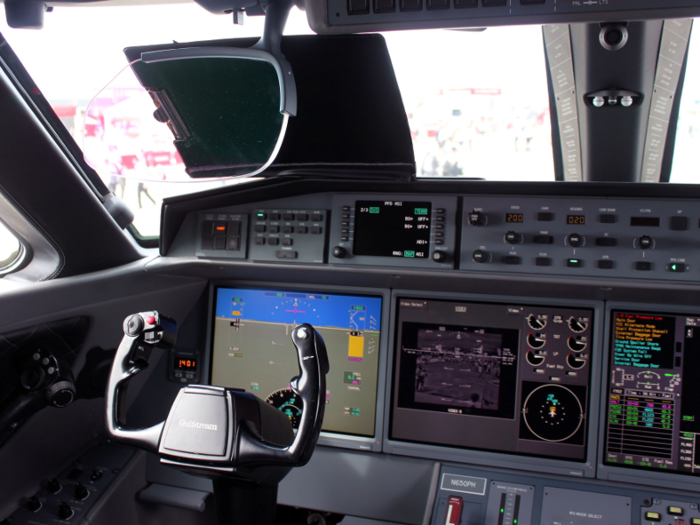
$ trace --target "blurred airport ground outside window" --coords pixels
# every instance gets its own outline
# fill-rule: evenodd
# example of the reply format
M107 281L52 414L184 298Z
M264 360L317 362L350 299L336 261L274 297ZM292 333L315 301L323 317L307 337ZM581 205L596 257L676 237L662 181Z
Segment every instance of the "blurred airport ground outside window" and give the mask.
M529 26L470 31L434 30L385 33L409 121L419 176L454 176L483 178L490 180L554 180L548 95L541 26ZM243 26L234 26L229 16L213 16L195 4L136 6L104 6L94 3L79 6L57 6L45 16L44 29L37 31L10 29L5 22L4 9L0 3L0 30L78 144L86 149L109 129L138 138L139 127L130 116L128 103L85 116L89 102L127 65L122 49L131 46L262 35L263 17L247 17ZM110 190L125 200L135 214L134 224L142 236L158 236L160 227L160 208L164 198L210 189L238 181L233 180L213 182L183 182L183 165L172 143L129 140L139 148L117 147L105 165L94 167ZM295 8L290 17L285 34L312 34L303 12ZM145 171L164 182L140 182L134 179Z
M460 176L505 181L554 181L554 174L546 64L541 26L488 28L484 31L440 30L392 32L385 35L409 120L417 167L418 176Z

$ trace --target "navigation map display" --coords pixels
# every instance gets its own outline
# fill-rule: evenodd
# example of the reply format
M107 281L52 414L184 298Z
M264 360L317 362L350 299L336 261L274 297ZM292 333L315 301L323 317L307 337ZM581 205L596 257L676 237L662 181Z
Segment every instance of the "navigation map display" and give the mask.
M326 344L331 369L327 376L326 409L322 431L373 437L375 428L381 325L382 298L378 297L312 293L308 292L254 289L237 289L220 287L216 289L211 385L243 389L263 399L286 414L294 427L298 426L303 408L301 401L289 387L290 380L299 373L296 351L290 337L292 331L298 324L309 323L320 333Z
M581 462L586 460L586 426L589 403L591 358L593 351L593 311L589 309L503 303L490 303L399 297L397 307L397 322L390 438L394 440L565 459Z
M605 463L609 465L700 475L700 390L694 382L694 373L700 366L700 316L620 311L612 311L611 347L606 435Z

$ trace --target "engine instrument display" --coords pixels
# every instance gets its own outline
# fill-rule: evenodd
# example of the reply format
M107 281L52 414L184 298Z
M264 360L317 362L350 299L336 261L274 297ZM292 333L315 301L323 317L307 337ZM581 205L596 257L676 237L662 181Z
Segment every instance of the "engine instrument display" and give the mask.
M410 258L428 258L430 241L432 202L378 201L357 201L355 215L355 238L353 250L355 255Z
M299 373L296 351L290 337L292 331L298 324L309 323L320 333L326 344L331 369L327 377L326 407L323 426L323 431L373 437L375 429L381 327L381 313L382 301L380 297L325 294L293 291L220 288L216 289L211 381L212 385L243 389L263 399L286 414L294 427L298 426L303 409L302 401L289 386L290 380Z
M582 462L586 460L586 433L589 398L593 325L591 309L584 309L514 304L481 303L426 299L398 298L397 344L395 349L391 439L456 447L565 459Z
M609 465L700 475L700 392L694 382L694 373L700 366L700 316L621 311L613 311L610 345L610 371L608 379L605 463Z

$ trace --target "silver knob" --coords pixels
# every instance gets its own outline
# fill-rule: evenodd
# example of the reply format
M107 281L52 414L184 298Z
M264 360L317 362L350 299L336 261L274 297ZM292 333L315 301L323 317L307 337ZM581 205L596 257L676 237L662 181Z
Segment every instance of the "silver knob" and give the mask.
M306 329L302 327L297 330L297 337L300 339L305 339L308 337L308 333Z

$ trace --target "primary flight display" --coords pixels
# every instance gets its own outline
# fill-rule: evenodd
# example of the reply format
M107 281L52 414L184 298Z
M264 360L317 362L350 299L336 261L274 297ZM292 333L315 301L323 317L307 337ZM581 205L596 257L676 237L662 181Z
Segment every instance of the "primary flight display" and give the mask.
M377 388L380 344L382 299L378 297L329 294L295 291L222 288L216 288L211 381L212 385L243 389L258 396L285 413L295 428L298 424L303 408L301 400L289 387L290 380L299 373L296 350L289 336L296 325L310 323L325 340L330 363L330 371L327 377L326 408L323 431L363 436L375 436Z

